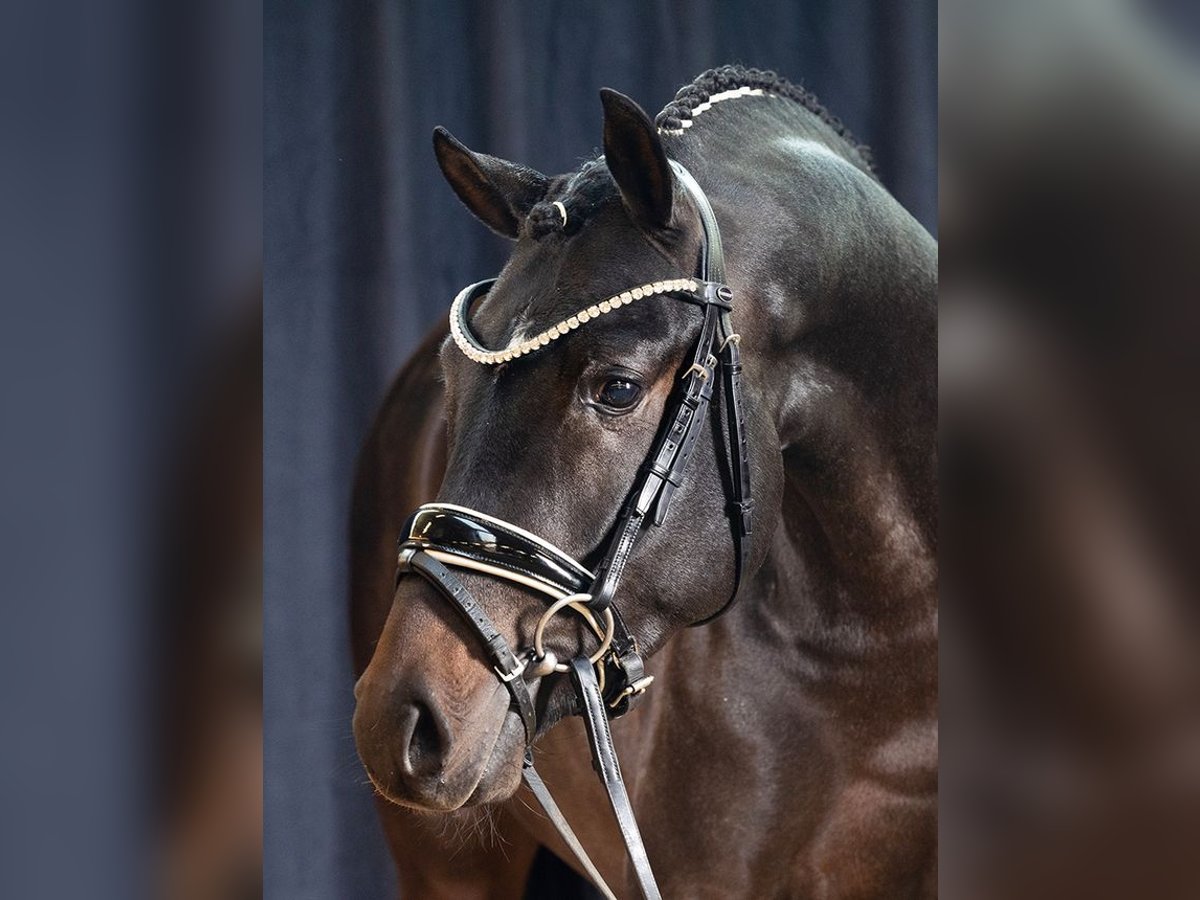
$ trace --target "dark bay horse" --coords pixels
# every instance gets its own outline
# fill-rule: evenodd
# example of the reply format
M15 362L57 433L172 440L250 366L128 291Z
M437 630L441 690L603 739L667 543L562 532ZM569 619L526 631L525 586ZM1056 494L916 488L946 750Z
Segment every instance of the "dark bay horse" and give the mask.
M936 895L937 747L936 242L877 182L861 147L806 93L769 73L730 67L703 74L652 121L627 97L604 91L604 156L556 179L468 149L439 129L434 148L451 187L478 219L515 242L511 258L471 322L493 348L537 333L581 305L648 281L696 271L700 223L666 160L684 164L711 199L722 233L742 352L755 510L753 542L737 606L710 624L690 629L727 601L734 569L716 420L705 430L663 527L651 529L627 566L620 607L656 679L638 710L613 723L614 738L651 862L666 897L903 897ZM520 784L523 726L473 634L424 580L395 577L397 533L410 510L432 498L488 511L547 539L582 561L594 560L650 447L698 326L685 305L648 299L606 315L535 355L489 369L468 359L437 328L397 377L359 460L352 521L352 616L357 670L355 736L395 856L404 897L524 897L539 846L575 863ZM561 675L536 679L538 767L605 878L621 897L635 895L632 875ZM510 584L466 574L462 578L515 646L525 646L544 601ZM566 658L595 639L563 628L554 637Z

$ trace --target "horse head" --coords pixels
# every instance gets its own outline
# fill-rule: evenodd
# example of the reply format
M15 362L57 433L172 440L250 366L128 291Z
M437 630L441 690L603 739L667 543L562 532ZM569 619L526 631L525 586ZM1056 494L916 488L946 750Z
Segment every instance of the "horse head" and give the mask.
M650 285L695 276L704 237L698 211L674 173L654 124L632 100L606 90L604 102L604 156L575 173L552 179L522 166L469 150L440 128L433 137L438 163L458 197L485 225L516 242L511 257L483 301L470 310L470 328L487 347L516 346L567 322L551 346L493 365L481 365L448 339L439 353L445 383L448 462L438 501L485 512L527 529L593 569L604 555L616 521L680 384L703 319L695 306L652 295ZM356 687L355 738L369 773L383 795L406 805L443 810L506 798L516 789L527 739L506 691L467 625L422 578L401 578L374 657ZM709 417L663 524L650 529L625 568L619 613L643 653L651 653L676 631L715 614L730 599L735 563L719 449L719 425ZM467 572L461 577L513 647L528 647L546 602L526 587ZM537 704L539 730L548 729L570 709L565 678L526 677ZM544 641L558 660L593 651L597 640L583 621L553 620ZM636 302L606 302L640 286ZM778 468L767 467L759 474L778 483ZM765 423L750 422L751 433L763 433Z

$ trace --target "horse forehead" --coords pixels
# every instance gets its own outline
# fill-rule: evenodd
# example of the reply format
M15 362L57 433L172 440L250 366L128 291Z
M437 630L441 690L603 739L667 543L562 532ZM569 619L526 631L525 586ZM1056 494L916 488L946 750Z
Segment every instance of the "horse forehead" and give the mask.
M643 282L667 277L674 273L668 263L627 220L619 208L597 213L580 232L569 237L521 238L490 294L480 305L476 319L480 336L499 345L523 329L534 333L555 323L590 303L597 302Z

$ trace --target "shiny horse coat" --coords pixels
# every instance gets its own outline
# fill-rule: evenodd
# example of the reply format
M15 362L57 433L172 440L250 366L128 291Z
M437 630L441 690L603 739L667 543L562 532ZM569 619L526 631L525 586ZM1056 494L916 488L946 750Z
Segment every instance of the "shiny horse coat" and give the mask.
M878 184L852 142L785 82L752 70L725 69L697 79L683 128L678 100L655 125L627 98L605 94L604 159L559 180L466 149L443 133L434 139L440 162L458 196L489 226L516 239L512 259L471 318L472 328L490 348L520 343L597 298L698 265L703 236L668 161L684 164L709 196L721 229L744 358L745 424L757 507L739 604L709 625L687 629L722 609L738 569L730 533L720 417L713 412L662 528L651 528L626 566L617 601L655 682L638 709L613 724L613 737L648 854L664 896L916 896L936 893L936 244ZM530 808L521 779L525 730L472 631L423 579L394 579L396 540L406 512L432 499L490 513L542 537L594 570L638 468L650 450L695 337L694 312L639 301L567 335L540 353L485 369L435 332L399 376L360 459L353 523L353 622L359 678L354 732L409 896L522 896L539 845L576 865L553 827ZM616 895L635 895L633 873L586 752L569 679L554 675L536 683L537 767ZM527 647L544 604L527 590L475 573L462 576L512 647ZM581 621L546 637L560 660L595 647Z

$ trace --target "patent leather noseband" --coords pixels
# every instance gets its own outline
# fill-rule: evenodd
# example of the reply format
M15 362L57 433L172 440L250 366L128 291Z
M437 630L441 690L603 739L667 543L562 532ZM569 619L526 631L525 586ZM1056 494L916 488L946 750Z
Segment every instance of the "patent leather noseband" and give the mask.
M417 509L406 526L406 542L452 565L474 568L512 580L517 580L545 593L572 594L586 592L594 578L593 574L561 550L524 530L496 518L450 504L431 504ZM503 573L489 572L492 568L502 569Z
M418 508L401 530L397 578L410 573L422 576L458 611L482 644L499 679L506 685L524 727L527 747L524 779L569 847L602 893L614 898L533 767L532 746L538 732L528 681L556 672L568 674L586 726L594 764L607 793L644 898L654 900L660 896L617 763L608 722L630 710L650 684L637 643L614 603L625 567L649 528L663 526L703 427L719 381L725 414L724 459L735 568L732 590L724 606L700 625L725 612L737 597L750 541L752 507L749 458L741 385L740 337L732 329L733 295L725 280L721 234L706 195L683 165L671 161L676 176L696 205L704 229L699 277L677 276L637 287L582 310L539 335L500 350L488 350L471 332L468 313L474 301L488 292L495 279L470 285L459 294L451 308L451 336L468 357L482 364L502 364L542 349L590 321L637 300L662 296L698 306L703 316L688 366L668 403L657 437L617 517L601 562L594 573L557 547L516 526L486 514L450 504L430 503ZM533 646L516 652L453 570L473 571L539 592L551 600L537 626ZM568 609L582 616L600 644L594 652L563 663L544 647L542 636L549 619Z

